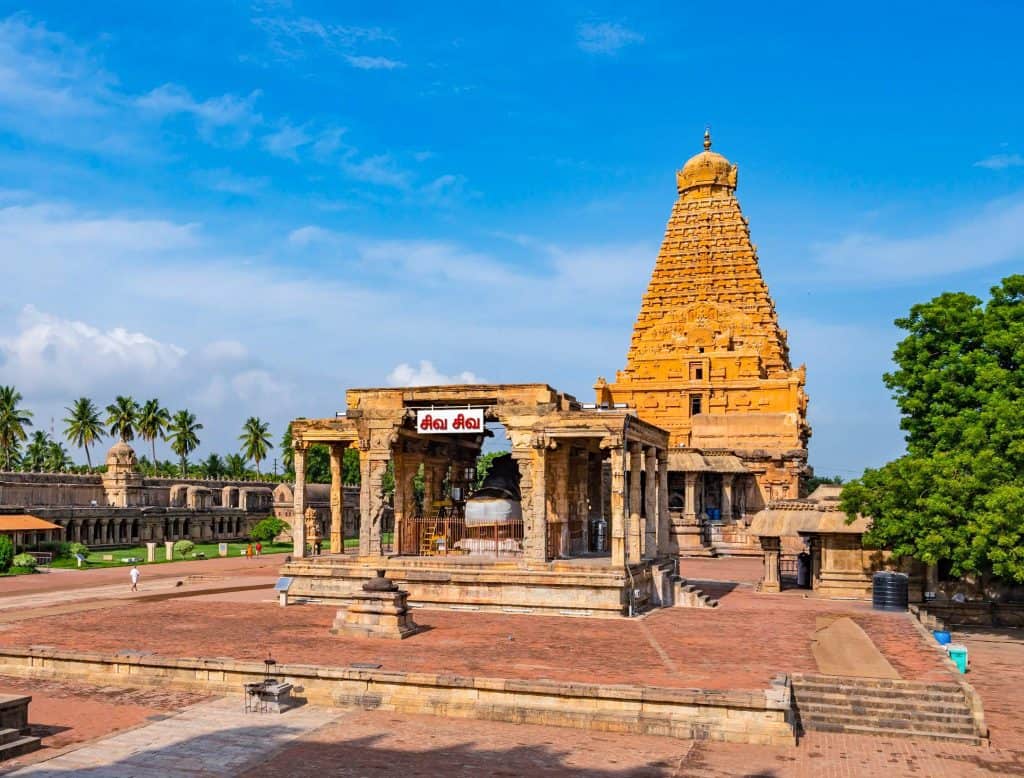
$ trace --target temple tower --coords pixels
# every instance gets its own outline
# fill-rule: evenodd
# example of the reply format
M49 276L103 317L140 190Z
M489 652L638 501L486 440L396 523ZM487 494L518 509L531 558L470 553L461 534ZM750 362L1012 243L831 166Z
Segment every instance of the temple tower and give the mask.
M806 420L805 367L791 368L786 331L779 326L774 304L761 274L756 251L736 195L738 168L711 148L710 132L704 133L704 151L690 158L676 176L678 193L652 275L636 321L624 370L618 371L612 384L600 377L595 387L598 403L634 406L640 417L669 431L671 448L733 453L756 478L759 501L798 496L799 480L806 467L806 445L811 432Z

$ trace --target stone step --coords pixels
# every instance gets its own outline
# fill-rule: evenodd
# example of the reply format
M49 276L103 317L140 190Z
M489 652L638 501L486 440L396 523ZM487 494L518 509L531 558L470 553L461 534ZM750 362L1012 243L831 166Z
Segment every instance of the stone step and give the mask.
M926 697L898 697L866 696L859 694L808 694L802 689L793 689L793 698L801 705L855 705L859 707L870 709L898 710L930 712L937 714L954 711L966 711L971 709L964 697L957 699L930 699Z
M22 735L17 739L0 745L0 762L20 756L38 750L41 746L41 738L28 735Z
M939 732L923 729L893 729L860 724L836 724L823 722L813 724L809 726L804 722L804 729L823 732L858 734L878 736L894 736L956 742L971 745L981 745L983 740L975 734L966 734Z
M818 718L835 716L842 717L859 717L869 719L882 719L918 722L930 722L941 725L962 726L974 727L974 718L970 711L965 708L941 710L921 710L917 708L909 711L903 708L865 707L857 705L807 703L802 701L798 705L800 715Z
M22 737L23 733L17 729L0 729L0 746L14 741Z
M801 722L805 729L814 730L820 725L835 725L859 727L871 727L877 729L896 731L912 730L937 734L976 735L973 724L962 724L958 725L927 721L910 720L901 718L873 717L867 717L852 715L843 716L835 715L805 715L801 714Z
M838 684L860 688L877 689L893 689L915 691L925 690L932 691L946 691L956 693L961 693L961 686L954 682L932 682L910 681L898 679L859 678L850 676L840 676L806 673L795 673L792 678L794 684L837 686Z
M809 684L793 681L794 694L805 698L839 696L867 701L869 700L923 702L946 702L954 704L966 704L963 690L925 689L914 690L893 688L889 689L870 689L841 683L825 684Z
M687 583L685 578L677 577L673 581L676 607L715 608L719 605L718 601L708 595L695 585Z

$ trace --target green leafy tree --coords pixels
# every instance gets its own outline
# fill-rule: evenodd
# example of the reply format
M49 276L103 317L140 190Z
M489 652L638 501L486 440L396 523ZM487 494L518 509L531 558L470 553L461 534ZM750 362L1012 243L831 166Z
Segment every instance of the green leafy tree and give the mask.
M22 461L23 470L31 472L42 472L46 470L50 449L51 441L47 432L37 429L32 435Z
M253 541L264 542L270 542L284 531L287 525L283 520L270 516L256 523L250 532L250 536Z
M179 456L181 477L187 477L188 469L187 456L199 446L200 442L198 431L202 429L204 425L197 423L195 415L184 409L178 411L173 417L169 426L167 438L171 445L172 451Z
M243 431L239 438L242 445L242 455L255 463L257 478L260 474L260 462L265 459L269 448L272 446L269 435L269 424L262 421L257 417L248 417L243 426Z
M475 488L479 489L490 470L493 460L508 453L507 451L495 451L480 455L476 464L476 481Z
M204 477L209 478L221 478L225 473L225 464L222 458L217 453L211 453L200 465L200 469Z
M1024 410L1024 275L1013 275L992 289L988 303L964 293L945 293L928 302L913 306L908 316L895 321L907 334L893 353L897 369L884 377L902 413L901 427L906 431L907 454L879 469L870 469L843 489L842 509L872 517L873 522L865 541L930 564L947 561L954 575L990 573L1003 580L1024 583Z
M184 559L185 558L194 551L195 545L191 540L186 539L182 539L175 542L173 546L173 554L179 556Z
M842 477L837 476L813 476L807 479L805 483L805 493L809 494L815 491L820 485L843 485L844 481Z
M37 565L37 561L34 556L25 553L14 556L11 563L11 567L20 571L31 571L35 569Z
M3 457L4 463L4 469L9 471L20 457L20 443L27 440L26 428L32 426L32 413L19 406L24 397L12 386L0 386L0 453Z
M291 474L294 478L294 453L292 435L292 425L290 421L283 435L280 443L280 447L282 452L282 466L286 475Z
M47 452L45 462L45 469L51 472L65 472L71 469L75 464L63 444L58 441L50 441Z
M91 461L90 446L101 440L104 435L103 423L100 418L99 411L91 399L85 397L81 397L65 410L70 414L63 420L66 424L65 437L69 443L85 450L88 466L91 471Z
M347 485L358 485L360 482L360 462L359 451L351 447L344 450L342 465L343 483Z
M142 405L138 415L137 425L139 436L150 443L154 462L156 461L155 442L158 437L163 438L167 430L171 420L169 411L161 405L158 399L154 398L147 401Z
M107 417L106 423L109 427L109 436L119 438L126 443L134 439L137 427L140 409L137 403L129 396L117 396L114 402L106 407Z
M7 535L0 535L0 572L7 572L11 565L14 555L14 549L12 540Z
M246 462L245 458L240 454L229 454L225 460L225 471L226 475L234 479L242 479L247 475Z

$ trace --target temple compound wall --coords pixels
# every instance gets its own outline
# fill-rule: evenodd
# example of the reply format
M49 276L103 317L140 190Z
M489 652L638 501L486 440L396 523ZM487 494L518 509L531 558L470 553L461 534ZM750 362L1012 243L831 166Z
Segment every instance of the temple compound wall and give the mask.
M757 253L735 194L739 170L724 157L711 151L710 134L705 135L704 151L691 158L677 174L678 195L635 326L625 366L611 383L600 377L594 387L598 407L629 408L641 418L670 432L670 486L677 526L689 526L688 539L694 540L693 526L701 526L702 547L708 552L758 553L756 540L743 530L754 514L774 500L799 498L802 478L807 474L807 443L811 432L806 418L805 367L791 367L786 331L780 328L773 301L759 269Z
M93 548L156 541L187 539L197 541L245 539L255 523L271 514L291 523L294 500L292 485L282 483L207 479L146 478L140 473L134 452L129 445L121 441L111 448L106 458L107 472L102 474L32 473L0 473L0 513L17 514L28 513L60 525L66 542L81 542ZM308 486L311 527L326 527L331 515L327 485L316 484ZM345 523L354 534L358 525L358 489L346 487Z

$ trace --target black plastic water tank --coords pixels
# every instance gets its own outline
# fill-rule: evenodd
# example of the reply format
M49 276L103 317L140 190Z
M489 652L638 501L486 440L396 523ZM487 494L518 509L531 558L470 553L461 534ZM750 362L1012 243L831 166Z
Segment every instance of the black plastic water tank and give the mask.
M908 576L902 573L886 572L876 572L872 577L873 588L872 595L873 609L887 611L906 611L908 604Z

